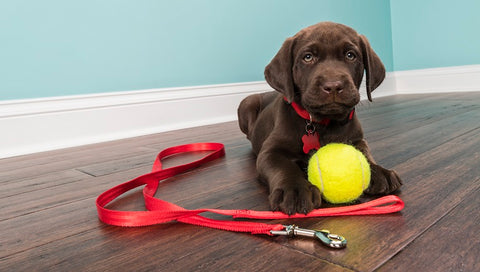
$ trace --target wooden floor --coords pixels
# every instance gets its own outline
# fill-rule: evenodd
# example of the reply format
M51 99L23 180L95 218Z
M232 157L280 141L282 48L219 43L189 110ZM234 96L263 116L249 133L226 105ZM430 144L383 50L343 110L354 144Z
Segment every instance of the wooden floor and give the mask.
M384 166L396 169L405 182L399 195L407 204L401 213L379 216L360 216L270 221L265 222L293 223L306 228L328 229L347 238L349 244L345 250L328 249L314 240L233 233L177 223L170 223L147 227L125 228L105 225L97 219L95 199L104 190L148 172L156 154L164 148L191 142L216 141L225 143L227 156L162 184L157 196L188 208L268 209L267 190L256 181L255 165L249 144L234 122L182 130L117 141L0 160L0 271L373 271L480 271L480 92L430 95L404 95L377 99L372 103L362 102L357 111L376 160ZM141 192L137 190L113 204L116 208L143 210ZM167 166L191 160L193 156L181 156L167 160Z

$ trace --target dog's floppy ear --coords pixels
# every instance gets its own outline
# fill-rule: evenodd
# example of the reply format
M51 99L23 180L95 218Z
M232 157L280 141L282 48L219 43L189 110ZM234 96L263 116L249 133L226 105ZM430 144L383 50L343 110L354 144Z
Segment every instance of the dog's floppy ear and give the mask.
M377 88L383 81L385 77L385 68L383 64L380 59L371 47L366 37L360 34L360 40L363 57L363 61L366 73L366 86L367 94L369 101L372 101L371 92Z
M294 98L294 87L292 71L293 65L293 57L292 50L295 38L293 36L285 41L280 49L275 56L271 61L266 67L264 72L267 83L274 89L284 94L288 101L292 102Z

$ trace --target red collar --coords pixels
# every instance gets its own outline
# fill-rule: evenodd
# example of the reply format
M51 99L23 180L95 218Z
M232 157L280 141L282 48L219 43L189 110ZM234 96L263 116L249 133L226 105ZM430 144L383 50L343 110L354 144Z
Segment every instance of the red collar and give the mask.
M315 120L312 120L312 118L308 111L300 105L295 102L291 101L293 102L289 103L286 97L284 97L284 100L292 106L298 115L304 119L318 123L323 125L327 125L330 123L330 119L328 118L323 118L323 119L319 121ZM355 112L355 108L354 110L353 108L348 117L348 121L352 120Z

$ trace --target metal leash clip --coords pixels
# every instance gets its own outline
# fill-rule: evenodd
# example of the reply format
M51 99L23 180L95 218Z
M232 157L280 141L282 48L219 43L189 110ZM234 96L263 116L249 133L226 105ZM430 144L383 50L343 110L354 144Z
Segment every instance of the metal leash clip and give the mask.
M315 238L319 239L323 244L329 247L337 249L345 248L347 244L347 240L343 236L332 234L327 230L312 230L300 228L295 225L284 225L285 229L283 230L272 230L269 232L273 235L281 235L293 237L296 236L301 236Z

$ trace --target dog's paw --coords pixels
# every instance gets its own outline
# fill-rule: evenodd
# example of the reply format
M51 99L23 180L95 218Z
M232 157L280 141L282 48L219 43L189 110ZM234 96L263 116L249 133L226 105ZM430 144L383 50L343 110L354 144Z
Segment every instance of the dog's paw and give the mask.
M393 192L400 188L403 183L397 173L393 170L389 170L382 167L378 165L371 165L371 180L370 185L366 191L365 189L366 194L374 195L381 194L388 194Z
M269 197L270 205L273 211L281 211L289 215L292 215L296 213L301 213L306 214L313 210L313 209L321 207L321 196L320 192L318 188L306 182L298 182L296 185L288 184L288 186L280 186L272 190Z

